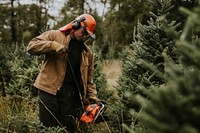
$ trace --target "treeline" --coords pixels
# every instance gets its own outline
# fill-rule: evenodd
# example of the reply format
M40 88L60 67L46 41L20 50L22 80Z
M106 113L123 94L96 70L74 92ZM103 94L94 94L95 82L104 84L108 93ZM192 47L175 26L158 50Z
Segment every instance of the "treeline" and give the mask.
M5 44L12 45L20 45L22 42L25 46L32 38L49 29L57 29L61 27L71 21L77 16L83 13L89 13L95 16L97 23L97 30L96 28L97 39L95 42L95 47L104 59L114 58L118 58L125 55L120 51L124 51L125 47L131 43L133 38L134 26L136 26L137 22L144 24L146 23L150 15L149 14L150 11L155 11L156 9L149 1L137 0L116 1L116 0L105 1L89 0L81 0L77 1L71 0L66 1L61 7L57 7L59 9L59 15L54 16L48 12L56 7L59 2L55 0L34 0L29 2L22 0L0 0L0 30L1 42ZM178 12L178 7L183 6L191 9L196 2L196 0L174 0L172 2L175 7L171 10L172 14L168 17L173 20L178 19L184 23L185 16ZM99 5L103 6L103 13L99 15Z

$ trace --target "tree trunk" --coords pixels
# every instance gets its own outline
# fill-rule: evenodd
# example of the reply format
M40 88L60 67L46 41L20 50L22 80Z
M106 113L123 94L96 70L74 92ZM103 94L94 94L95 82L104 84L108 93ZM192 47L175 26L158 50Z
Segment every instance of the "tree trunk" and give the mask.
M15 45L16 43L16 39L17 41L16 36L16 25L15 18L14 5L14 0L11 0L11 29L12 37L12 41Z
M79 15L84 13L84 6L85 0L80 0L79 7L80 5L79 11Z

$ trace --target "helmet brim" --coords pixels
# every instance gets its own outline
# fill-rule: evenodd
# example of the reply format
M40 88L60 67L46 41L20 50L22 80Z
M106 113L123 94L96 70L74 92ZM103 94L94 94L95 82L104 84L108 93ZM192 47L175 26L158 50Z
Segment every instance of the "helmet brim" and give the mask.
M96 39L96 35L88 30L86 26L86 30L90 37L94 39Z

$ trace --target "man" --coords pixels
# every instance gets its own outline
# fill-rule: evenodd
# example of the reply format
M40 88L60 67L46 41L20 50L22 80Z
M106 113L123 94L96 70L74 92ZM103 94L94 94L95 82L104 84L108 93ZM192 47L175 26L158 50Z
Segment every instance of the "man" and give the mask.
M92 81L92 75L94 63L94 59L93 54L89 47L84 43L89 37L95 39L95 35L96 21L91 15L87 14L82 14L73 21L58 30L51 30L46 32L31 40L27 48L28 53L34 55L38 55L45 54L45 58L43 63L39 74L34 84L34 85L39 91L39 119L45 126L49 127L56 126L65 127L68 132L75 132L77 121L80 117L83 106L88 102L99 102L99 100L96 96L97 92L96 91L95 85Z

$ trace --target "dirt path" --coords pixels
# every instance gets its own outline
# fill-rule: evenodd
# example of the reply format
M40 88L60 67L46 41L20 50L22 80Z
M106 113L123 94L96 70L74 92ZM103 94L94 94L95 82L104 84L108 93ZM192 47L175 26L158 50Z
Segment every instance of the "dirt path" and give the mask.
M101 64L103 64L102 72L106 74L107 81L108 85L108 89L112 90L116 88L114 88L117 84L117 82L116 82L118 78L121 74L121 62L117 60L112 60L110 61L105 61Z

